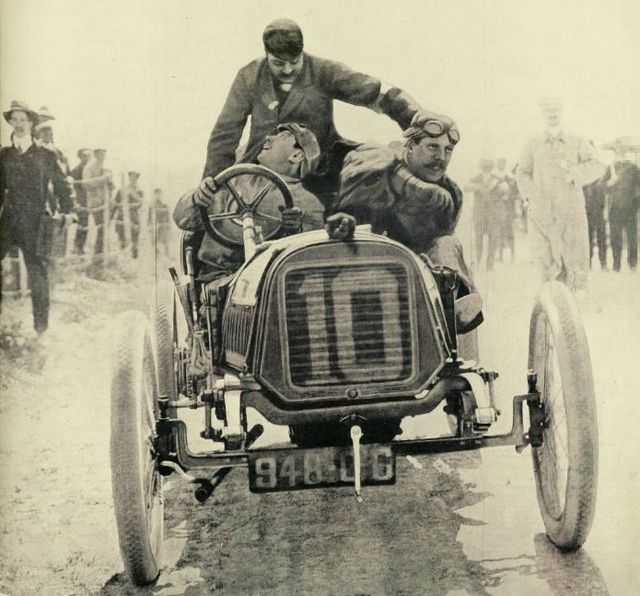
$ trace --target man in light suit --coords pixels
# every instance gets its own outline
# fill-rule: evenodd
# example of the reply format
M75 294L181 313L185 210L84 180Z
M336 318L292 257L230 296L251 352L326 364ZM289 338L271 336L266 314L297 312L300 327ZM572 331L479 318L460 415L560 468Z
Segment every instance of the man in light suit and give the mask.
M564 282L574 291L585 288L589 259L588 229L583 187L601 177L605 167L595 158L595 148L583 138L565 129L561 123L563 102L557 98L546 98L539 103L541 111L547 129L527 142L518 166L516 177L520 193L529 203L530 234L533 254L542 281L558 279Z

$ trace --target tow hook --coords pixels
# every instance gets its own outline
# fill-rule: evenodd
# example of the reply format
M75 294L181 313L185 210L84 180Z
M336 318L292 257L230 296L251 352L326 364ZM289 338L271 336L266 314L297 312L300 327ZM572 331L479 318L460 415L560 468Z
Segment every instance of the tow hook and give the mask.
M360 443L362 436L362 430L360 426L356 425L351 427L350 434L353 448L354 466L354 485L356 501L359 503L363 502L361 491L361 462Z

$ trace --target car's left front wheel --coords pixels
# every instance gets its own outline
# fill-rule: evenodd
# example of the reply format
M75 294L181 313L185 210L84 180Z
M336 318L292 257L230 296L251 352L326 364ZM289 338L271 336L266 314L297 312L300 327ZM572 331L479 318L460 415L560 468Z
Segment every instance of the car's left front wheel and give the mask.
M156 366L149 327L144 316L137 312L129 312L121 316L114 340L112 355L111 401L111 462L113 499L121 553L126 569L135 585L145 585L153 582L159 575L159 565L163 534L164 513L162 483L155 451L156 423L158 416L157 396L158 392Z

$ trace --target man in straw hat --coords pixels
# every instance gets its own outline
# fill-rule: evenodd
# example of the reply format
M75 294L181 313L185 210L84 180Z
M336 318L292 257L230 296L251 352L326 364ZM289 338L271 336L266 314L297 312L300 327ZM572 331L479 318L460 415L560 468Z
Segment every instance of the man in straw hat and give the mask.
M286 123L278 126L272 134L267 136L255 161L280 175L287 183L293 196L294 208L280 211L279 207L282 201L280 193L273 185L260 203L260 211L269 217L262 219L258 216L256 221L267 235L272 229L274 218L282 218L281 234L285 235L301 231L322 228L324 223L323 214L324 207L317 198L302 186L302 179L314 172L320 160L320 148L314 133L305 126L295 123ZM173 216L176 223L181 229L191 231L204 231L200 210L201 206L206 208L210 214L224 211L226 202L231 196L226 188L216 192L212 177L205 177L197 189L184 195L177 203ZM200 273L210 279L215 279L238 269L245 259L242 247L227 247L215 241L207 234L203 240L197 256L204 266ZM268 182L263 176L246 175L236 178L231 182L242 196L248 199L257 195Z
M214 176L236 161L236 153L247 119L251 116L250 137L240 161L252 161L260 151L265 138L279 123L296 122L307 125L317 137L323 155L317 171L306 179L305 185L327 201L329 194L337 190L339 175L344 155L358 144L341 137L335 127L333 116L333 101L338 100L384 113L405 129L420 106L400 88L384 86L379 79L352 70L340 63L320 58L303 52L303 33L296 23L287 19L278 19L267 26L263 33L264 55L240 69L232 85L225 103L210 136L203 176Z
M521 195L528 201L532 254L537 264L542 281L561 279L573 290L586 288L587 273L589 266L589 250L588 229L583 187L599 178L604 172L604 166L595 158L595 148L581 137L566 130L562 125L563 102L558 98L551 97L540 100L539 105L546 127L545 131L529 140L525 147L516 172L516 178Z
M4 119L13 127L12 145L0 149L0 197L2 213L0 221L0 237L1 241L0 260L12 244L22 251L30 284L33 309L34 327L39 334L47 329L49 310L49 283L48 278L46 240L43 235L50 232L46 208L48 183L52 184L59 204L58 209L63 213L70 213L72 206L69 189L56 161L55 153L35 144L32 135L34 126L38 124L38 116L25 102L13 101L9 110L4 112Z

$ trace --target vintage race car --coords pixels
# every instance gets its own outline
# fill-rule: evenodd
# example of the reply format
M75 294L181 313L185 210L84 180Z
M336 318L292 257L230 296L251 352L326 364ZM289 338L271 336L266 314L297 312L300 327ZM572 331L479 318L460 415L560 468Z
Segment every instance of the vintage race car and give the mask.
M202 213L206 233L227 244L244 244L246 261L234 275L208 282L200 279L195 237L182 239L184 285L173 270L172 297L157 300L150 322L140 311L122 314L113 347L111 459L115 510L123 562L134 583L147 584L157 579L163 534L163 477L174 473L195 485L195 497L203 503L232 467L248 468L248 489L257 492L349 485L361 501L363 485L395 483L397 456L510 445L520 451L531 445L540 511L550 540L564 551L580 548L587 536L594 516L598 448L594 389L586 336L573 298L564 286L556 282L543 285L531 316L526 392L513 398L511 433L491 436L488 432L499 414L494 401L495 373L460 355L455 312L456 272L436 267L404 246L361 225L352 232L319 230L276 239L279 221L260 207L264 192L248 198L235 190L233 178L249 174L265 176L265 189L274 185L281 193L283 206L292 207L292 197L283 179L258 165L237 165L216 176L216 187L233 189L224 213ZM442 404L452 424L452 436L397 440L402 418L430 412ZM272 424L289 426L291 444L258 449L253 445L264 429L261 424L248 425L247 410L253 408ZM213 443L210 452L193 452L188 445L186 422L178 415L182 408L202 408L204 421L200 435Z

